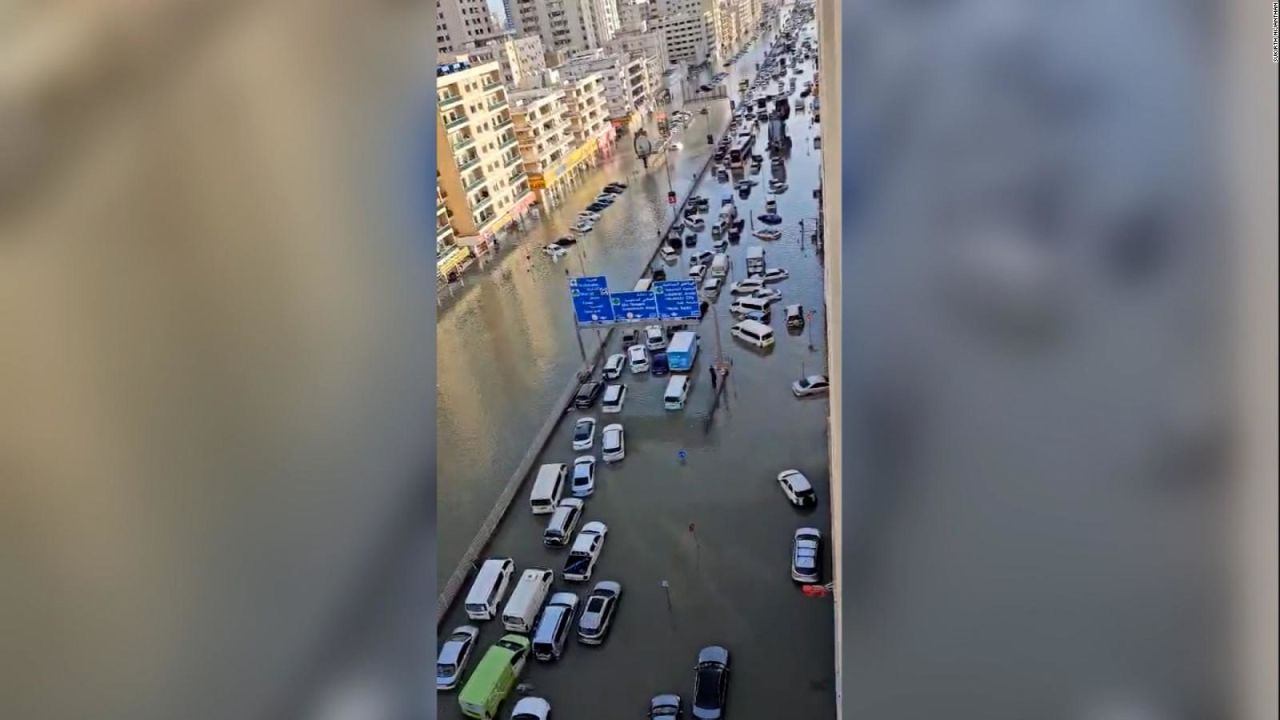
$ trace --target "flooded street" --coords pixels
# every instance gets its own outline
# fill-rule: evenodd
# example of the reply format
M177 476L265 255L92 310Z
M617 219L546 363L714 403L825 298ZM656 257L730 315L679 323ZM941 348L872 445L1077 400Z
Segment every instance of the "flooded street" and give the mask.
M565 273L607 275L613 288L635 283L672 216L666 200L668 171L662 167L645 170L631 149L632 135L619 136L616 153L545 218L535 221L516 245L504 241L499 259L464 279L467 286L444 298L437 320L437 412L439 539L437 574L440 583L447 579L554 403L582 363L576 342ZM695 117L677 139L684 148L669 155L671 184L682 199L714 149L706 144L707 126L718 137L729 119L727 98L689 107ZM605 183L620 179L630 186L587 235L558 262L548 257L539 249L564 234ZM759 41L724 81L735 96L740 71L749 78L763 53ZM582 333L588 354L598 345L593 333ZM709 117L696 114L699 105L709 108Z
M596 581L614 580L624 588L616 617L604 645L589 648L570 638L562 658L553 663L531 662L521 679L562 718L641 717L652 695L675 692L690 703L697 650L713 643L730 649L732 671L727 712L734 718L831 718L835 716L833 614L831 598L808 598L788 576L792 534L802 526L830 532L826 397L795 399L789 383L805 374L826 372L822 259L799 230L802 218L811 234L818 209L813 194L821 166L807 112L793 113L788 125L794 144L784 170L791 186L777 198L783 236L774 242L752 238L750 222L740 242L729 246L731 269L726 283L744 278L747 247L764 247L768 267L787 269L790 278L773 285L784 297L771 309L776 345L761 352L730 337L732 294L726 289L696 328L702 347L690 374L692 389L683 411L664 410L663 391L669 378L623 372L628 396L621 414L602 414L599 407L565 414L536 463L571 463L577 455L599 456L599 438L592 452L571 451L572 422L581 415L625 426L626 458L615 464L597 463L595 486L578 525L599 520L609 527L600 558L589 583L568 583L561 576L567 550L544 547L540 540L548 515L531 515L525 486L484 555L513 558L517 574L534 566L556 571L552 592L574 591L582 602ZM502 382L495 371L474 369L471 389L523 414L535 394L545 404L527 417L525 438L542 419L550 398L561 391L579 362L560 267L536 257L533 272L515 267L511 282L533 298L543 291L547 305L539 326L506 343ZM631 284L654 246L645 229L630 237L613 223L622 218L615 205L602 222L611 240L588 239L588 271L608 274L611 287ZM729 193L744 218L764 213L767 180L774 175L767 160L761 173L745 173L760 182L744 197L710 173L695 192L711 199L712 213ZM818 508L799 511L788 503L775 480L779 471L795 468L806 474L815 486ZM504 633L500 620L468 621L459 601L439 628L443 631L471 622L481 628L477 652L482 653ZM718 344L732 368L725 394L709 425L705 421L714 399L708 369L716 358ZM685 276L691 253L712 249L709 229L666 268L670 278ZM804 330L787 330L782 308L797 302L814 315ZM460 522L443 489L459 481L441 468L441 522ZM461 718L456 691L438 695L439 718ZM465 471L497 492L506 475L485 478L478 464ZM480 303L497 319L512 318L496 299ZM529 337L544 332L559 351L554 357ZM633 184L621 206L636 202L645 180ZM650 201L662 201L666 183L659 174ZM543 376L517 358L537 354ZM506 451L513 465L526 448L517 443ZM762 125L755 152L764 154L767 139ZM830 554L823 550L824 578L830 578ZM700 118L695 117L689 136L698 136ZM473 511L479 518L489 507L481 503ZM471 534L463 531L455 543L469 542ZM486 463L499 453L488 447ZM616 337L608 352L621 351ZM441 570L453 570L442 555Z

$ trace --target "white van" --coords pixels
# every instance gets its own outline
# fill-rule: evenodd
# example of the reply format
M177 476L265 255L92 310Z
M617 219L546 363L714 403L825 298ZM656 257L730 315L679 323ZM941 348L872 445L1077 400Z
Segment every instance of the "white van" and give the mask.
M633 291L640 292L646 292L650 290L652 286L652 280L649 278L641 278L636 284Z
M541 465L535 480L530 495L530 503L533 514L548 514L553 512L562 495L568 471L567 465L562 463L554 463Z
M711 268L710 272L713 277L723 277L727 274L729 261L727 254L723 253L717 253L714 257L711 264Z
M772 329L768 326L753 320L746 320L735 324L731 328L731 335L760 348L766 348L774 345L774 335Z
M602 412L610 414L621 413L626 394L626 385L620 383L608 385L605 390L602 400Z
M765 263L764 248L759 246L747 247L746 262L746 268L748 275L757 274L762 274L765 270Z
M682 410L687 400L690 384L688 375L673 375L670 379L664 394L664 408L667 410Z
M554 573L549 569L531 568L525 570L502 611L502 621L505 628L510 631L527 634L531 632L543 602L550 589Z
M490 558L483 563L467 594L464 606L467 616L474 620L491 620L497 611L497 605L504 595L514 569L514 561L508 558Z
M653 325L645 327L645 345L648 350L653 351L662 350L666 348L667 344L666 337L662 327L657 325Z
M735 300L730 306L730 311L737 316L745 316L750 313L755 312L765 312L769 307L768 301L760 298L752 297L745 297Z

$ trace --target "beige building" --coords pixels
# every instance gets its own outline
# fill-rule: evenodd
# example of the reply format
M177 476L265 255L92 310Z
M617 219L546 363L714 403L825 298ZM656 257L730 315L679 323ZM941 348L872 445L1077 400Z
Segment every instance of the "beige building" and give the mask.
M494 36L500 29L495 25L485 0L438 0L436 7L436 35L437 57L442 59L463 51L471 43Z
M513 92L511 112L515 125L519 148L530 187L537 193L539 201L546 207L558 205L569 182L569 173L565 161L569 153L577 147L567 116L567 102L565 92L556 87L530 89Z
M651 66L648 56L630 54L600 50L577 54L567 63L558 69L565 78L578 78L597 73L603 78L607 112L615 128L619 130L630 130L639 124L642 115L652 111L654 90L659 78L652 77L655 67Z
M540 37L534 34L519 35L505 34L476 41L470 44L466 51L468 61L475 65L496 61L500 67L504 83L510 88L526 84L534 77L546 70L545 47Z
M534 200L524 169L500 67L494 62L474 66L463 61L437 67L437 152L438 186L447 210L457 244L470 248L478 257L485 254L498 234L523 215Z

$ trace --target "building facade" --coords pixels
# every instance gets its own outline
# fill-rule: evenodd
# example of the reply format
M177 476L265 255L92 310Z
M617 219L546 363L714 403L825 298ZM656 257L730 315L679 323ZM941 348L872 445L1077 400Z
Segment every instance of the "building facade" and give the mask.
M509 0L513 11L512 20L517 31L522 34L535 34L540 37L546 50L550 52L579 52L598 48L608 43L619 30L619 22L617 0Z
M513 88L529 82L530 78L535 77L547 69L544 46L540 37L535 34L516 35L512 34L503 34L471 43L466 52L466 58L473 66L489 62L497 62L501 70L503 79L508 88Z
M615 128L620 131L630 130L638 125L643 115L653 110L653 89L657 83L652 80L650 64L647 57L614 52L600 49L575 55L559 69L564 77L574 79L597 73L603 78L607 112Z
M499 29L493 21L492 16L485 0L438 0L436 8L436 37L438 62L461 52L472 43L498 34Z
M512 92L511 97L511 113L529 186L536 194L540 203L546 207L558 206L567 183L567 173L563 162L576 145L567 117L567 104L565 93L560 88L536 88Z
M679 62L691 66L718 63L720 57L719 46L717 38L714 0L655 0L649 3L649 24L663 29L665 35L668 62Z
M484 256L501 232L522 216L534 200L525 171L500 67L496 61L474 66L465 61L437 66L437 155L438 189L446 208L456 244L470 248L475 255Z

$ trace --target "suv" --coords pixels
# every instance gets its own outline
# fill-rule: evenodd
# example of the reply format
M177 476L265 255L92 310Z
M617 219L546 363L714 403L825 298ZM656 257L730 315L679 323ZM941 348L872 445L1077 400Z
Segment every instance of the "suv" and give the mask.
M532 637L533 654L537 660L546 662L557 659L562 655L578 604L578 598L574 593L562 592L553 595L541 615Z
M550 547L561 547L565 545L576 527L584 504L582 500L574 498L568 498L560 501L553 512L544 531L543 540L544 545Z

